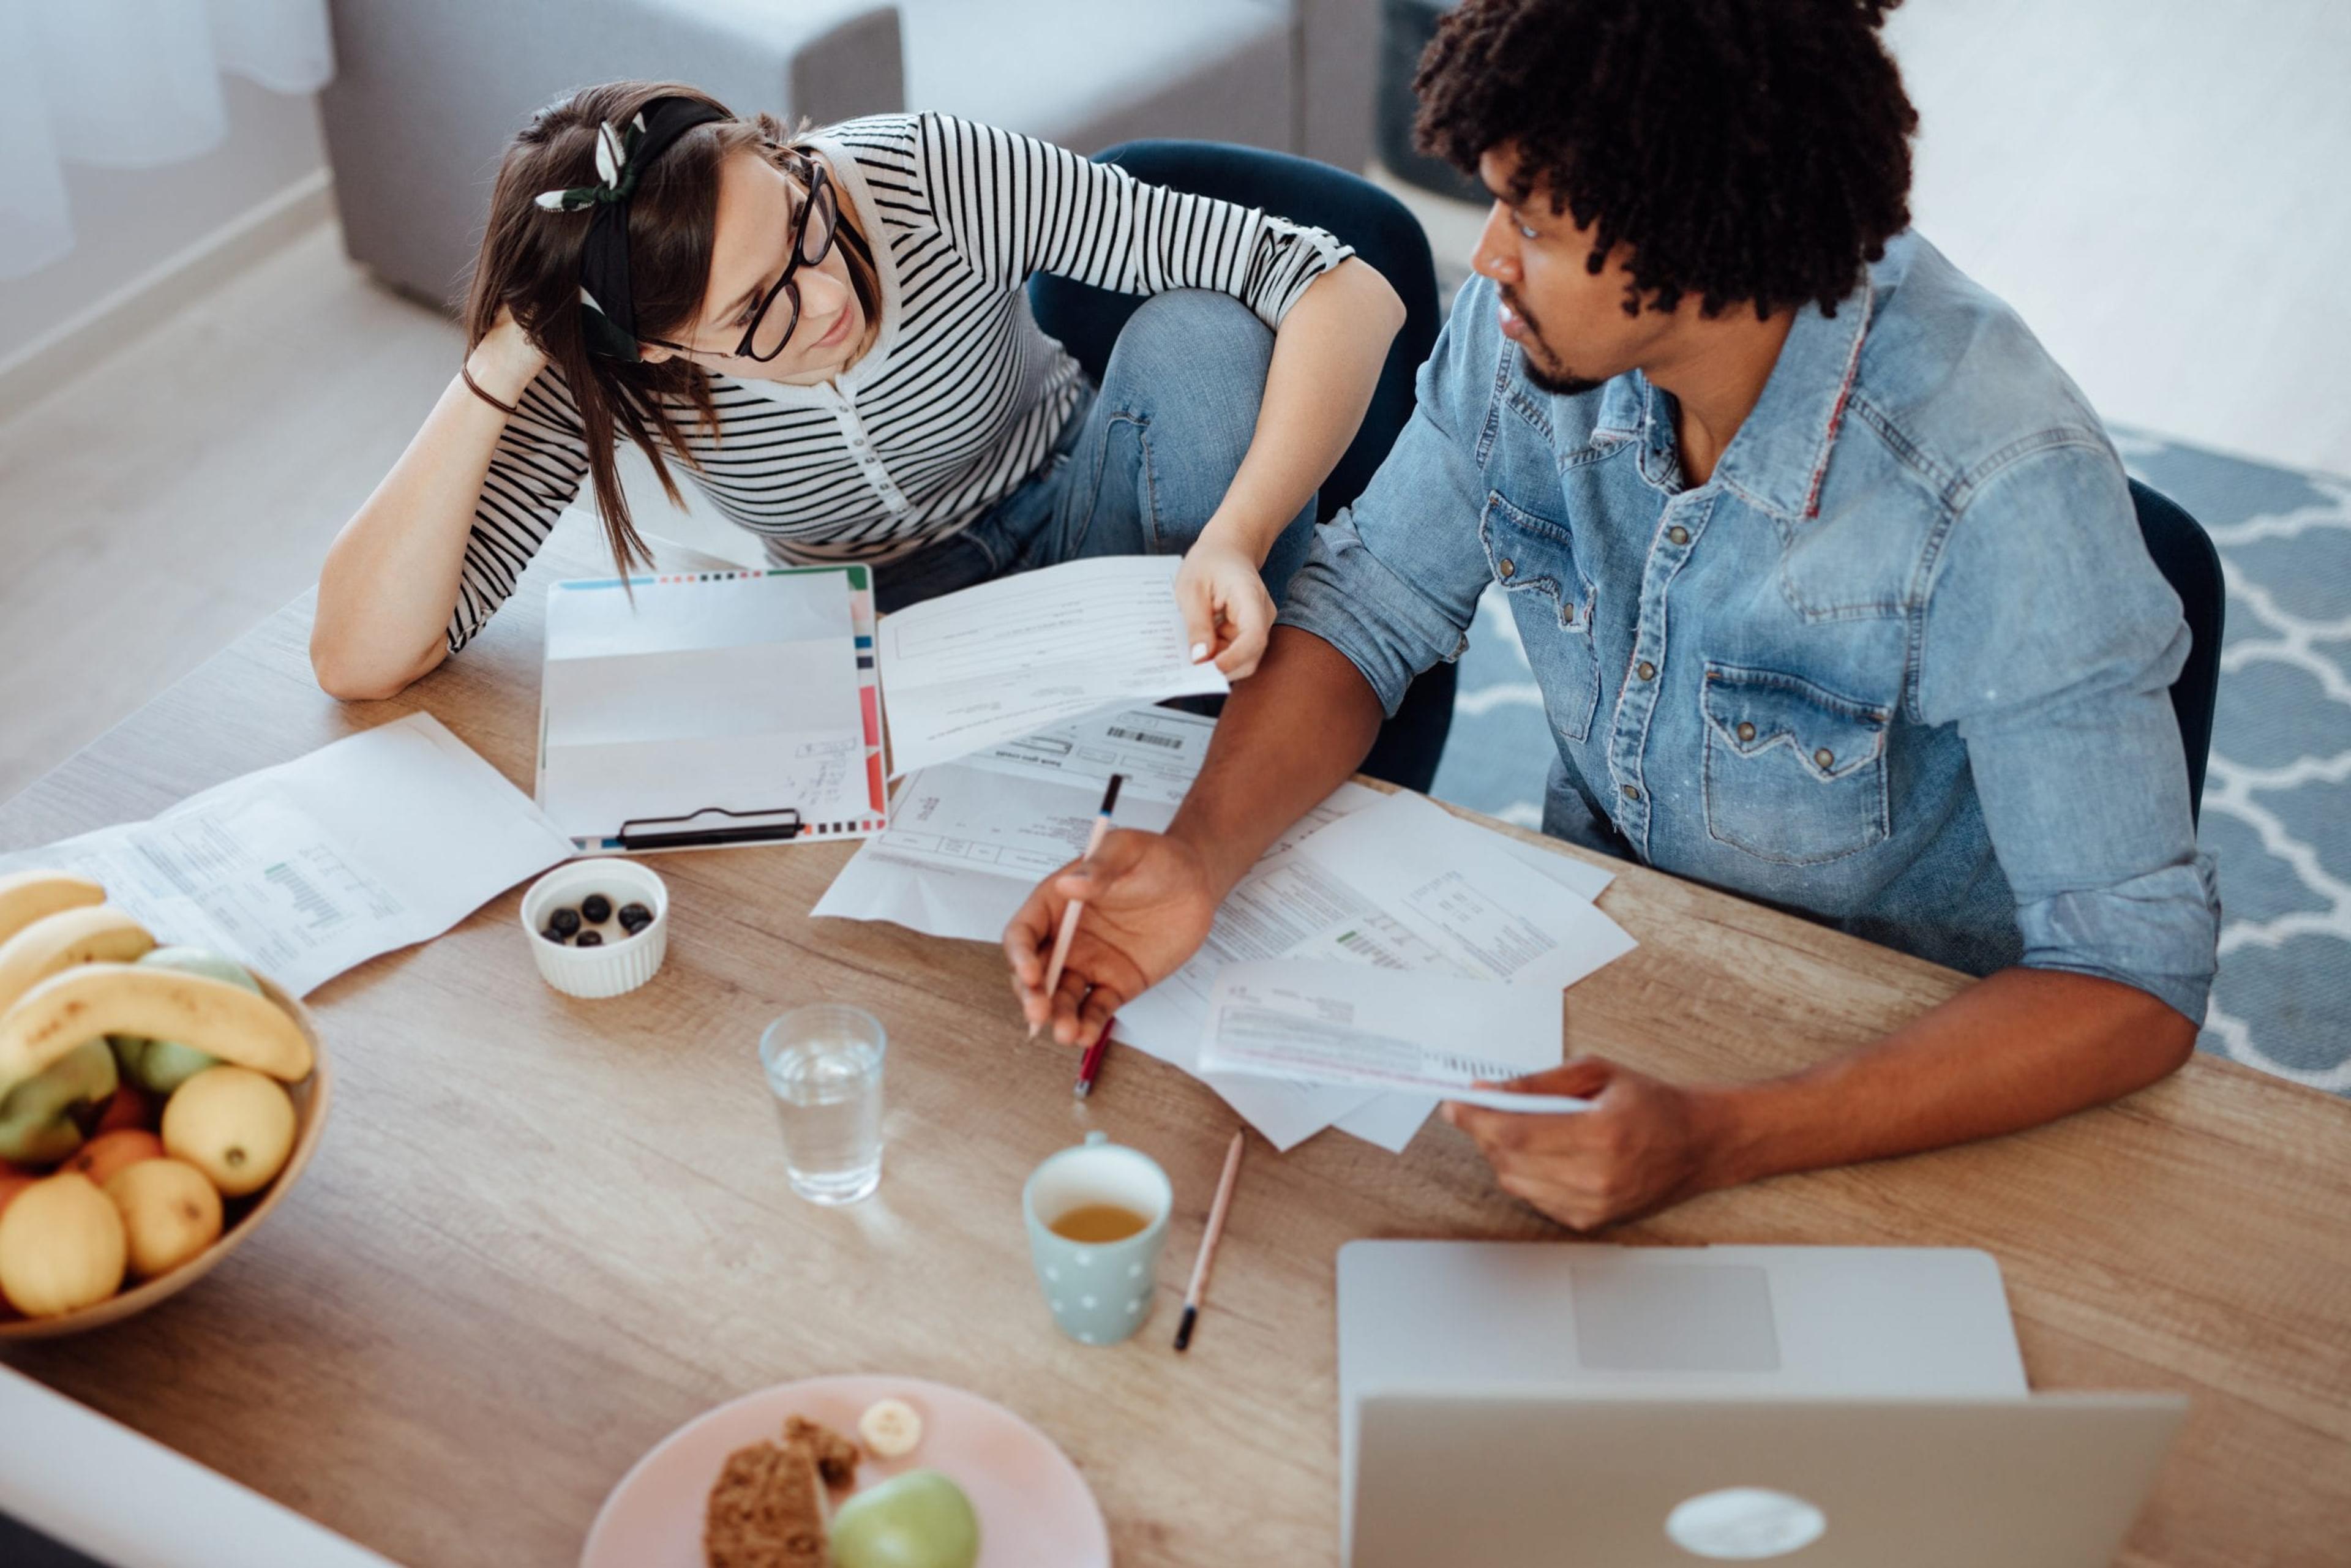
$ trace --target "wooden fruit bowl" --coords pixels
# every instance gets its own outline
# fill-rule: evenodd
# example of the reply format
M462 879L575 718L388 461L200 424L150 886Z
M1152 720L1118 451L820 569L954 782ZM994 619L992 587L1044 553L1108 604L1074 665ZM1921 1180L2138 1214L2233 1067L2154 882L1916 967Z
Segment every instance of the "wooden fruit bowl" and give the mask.
M208 1249L167 1273L128 1287L107 1300L76 1312L49 1318L24 1318L0 1303L0 1342L55 1337L102 1327L139 1313L194 1283L247 1239L287 1194L303 1173L319 1141L331 1100L331 1076L323 1043L309 1010L266 976L254 975L266 995L294 1019L313 1050L314 1066L311 1074L299 1083L286 1085L298 1115L295 1140L286 1165L267 1187L251 1197L226 1201L231 1221Z

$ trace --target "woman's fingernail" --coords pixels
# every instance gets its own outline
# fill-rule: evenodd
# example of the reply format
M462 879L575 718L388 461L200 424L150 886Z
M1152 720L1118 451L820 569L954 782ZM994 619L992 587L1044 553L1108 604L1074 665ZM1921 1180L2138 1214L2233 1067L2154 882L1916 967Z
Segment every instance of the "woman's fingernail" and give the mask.
M1203 642L1194 643L1190 650L1190 659L1196 663L1205 660L1208 653L1208 644Z

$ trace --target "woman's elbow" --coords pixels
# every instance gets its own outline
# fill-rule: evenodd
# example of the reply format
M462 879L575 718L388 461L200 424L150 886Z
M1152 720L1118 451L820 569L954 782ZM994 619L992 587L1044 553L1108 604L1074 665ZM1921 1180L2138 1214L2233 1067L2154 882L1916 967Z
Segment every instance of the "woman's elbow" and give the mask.
M422 667L396 670L352 657L347 651L314 634L309 652L314 675L321 690L337 700L348 702L381 700L400 694L437 660L427 661Z
M1364 314L1385 340L1392 340L1405 324L1408 315L1405 303L1395 288L1382 273L1359 258L1353 258L1362 267L1363 281L1359 287L1364 298Z

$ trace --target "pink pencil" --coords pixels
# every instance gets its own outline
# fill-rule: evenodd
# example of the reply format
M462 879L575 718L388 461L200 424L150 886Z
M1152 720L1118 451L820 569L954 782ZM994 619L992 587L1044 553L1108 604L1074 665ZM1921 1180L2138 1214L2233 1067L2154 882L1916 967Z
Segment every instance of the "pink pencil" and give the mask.
M1050 1020L1051 1004L1070 951L1083 904L1082 900L1072 900L1066 907L1048 967L1043 989ZM1111 827L1113 810L1123 783L1123 775L1113 773L1109 779L1104 797L1092 829L1083 858L1090 860L1098 852ZM1034 1039L1043 1025L1031 1024L1028 1037Z
M1237 1131L1230 1145L1187 1289L1185 1305L1174 1347L1179 1353L1187 1350L1204 1299L1207 1283L1233 1196L1246 1143L1246 1132Z

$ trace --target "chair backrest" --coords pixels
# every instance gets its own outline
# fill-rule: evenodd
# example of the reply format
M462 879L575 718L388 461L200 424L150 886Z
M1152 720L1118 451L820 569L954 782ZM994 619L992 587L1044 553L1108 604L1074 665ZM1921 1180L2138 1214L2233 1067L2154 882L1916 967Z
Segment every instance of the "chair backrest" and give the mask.
M1407 319L1393 343L1358 434L1318 493L1318 513L1324 520L1354 499L1380 465L1413 412L1415 373L1434 350L1440 321L1434 267L1425 232L1402 203L1358 175L1291 154L1215 142L1161 139L1124 142L1096 154L1096 161L1118 163L1142 181L1256 208L1332 233L1385 277L1406 305ZM1061 341L1098 383L1117 337L1140 298L1041 274L1030 282L1031 308L1043 331Z
M2219 555L2209 536L2187 512L2161 493L2135 479L2128 484L2147 552L2180 600L2192 641L2188 658L2170 692L2181 735L2189 779L2192 810L2199 812L2219 679L2224 616L2225 589Z

